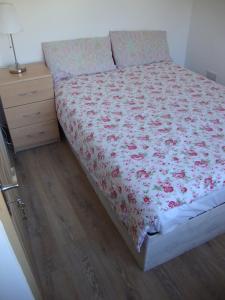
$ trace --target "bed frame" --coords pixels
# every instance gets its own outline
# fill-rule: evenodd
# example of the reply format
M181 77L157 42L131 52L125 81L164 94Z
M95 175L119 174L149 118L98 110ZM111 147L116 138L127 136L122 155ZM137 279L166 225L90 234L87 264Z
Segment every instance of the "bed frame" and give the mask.
M145 240L141 248L141 252L139 254L136 250L134 244L131 240L126 230L120 222L110 205L111 204L96 185L86 168L70 144L71 148L91 184L103 206L106 210L114 224L120 233L140 267L143 271L147 271L168 261L202 244L212 239L221 234L225 233L225 203L194 218L189 220L183 224L178 226L171 232L163 234L148 235ZM224 202L225 200L225 194L224 196Z

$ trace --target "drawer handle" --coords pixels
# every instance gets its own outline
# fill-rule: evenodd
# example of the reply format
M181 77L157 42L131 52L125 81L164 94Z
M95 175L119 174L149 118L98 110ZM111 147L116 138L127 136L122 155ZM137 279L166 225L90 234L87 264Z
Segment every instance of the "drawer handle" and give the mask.
M33 116L37 116L41 115L41 112L36 112L36 113L25 115L22 116L25 118L29 118Z
M40 131L36 134L27 134L28 139L29 138L32 138L36 135L44 135L45 133L45 131Z
M27 93L22 93L18 94L18 96L22 97L27 95Z
M19 97L30 96L37 94L39 92L37 90L33 90L33 91L25 93L19 93L18 95Z

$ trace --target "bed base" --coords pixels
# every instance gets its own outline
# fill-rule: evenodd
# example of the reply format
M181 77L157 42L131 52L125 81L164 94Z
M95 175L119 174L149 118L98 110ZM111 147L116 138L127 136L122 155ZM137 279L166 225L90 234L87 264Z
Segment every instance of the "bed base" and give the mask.
M131 240L126 230L119 221L109 202L99 189L76 154L72 147L71 148L87 177L103 206L106 210L114 224L120 233L137 262L140 268L144 271L148 271L202 244L203 244L221 234L225 233L225 203L188 221L183 224L178 226L171 232L164 234L148 235L145 240L140 253L136 251L134 244Z

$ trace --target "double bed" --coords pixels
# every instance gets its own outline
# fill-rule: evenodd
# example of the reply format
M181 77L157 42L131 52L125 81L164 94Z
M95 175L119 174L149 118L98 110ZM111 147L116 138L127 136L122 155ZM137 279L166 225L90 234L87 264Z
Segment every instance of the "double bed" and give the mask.
M59 121L71 146L99 197L141 267L145 270L152 268L206 241L225 231L225 88L198 74L196 74L167 60L166 61L137 66L125 67L101 73L85 75L55 77L56 108Z

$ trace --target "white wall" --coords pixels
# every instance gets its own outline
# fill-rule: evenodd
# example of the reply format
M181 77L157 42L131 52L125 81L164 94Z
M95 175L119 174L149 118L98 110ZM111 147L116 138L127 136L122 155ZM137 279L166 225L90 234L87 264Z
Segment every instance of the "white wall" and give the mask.
M0 220L0 300L14 300L18 299L25 300L33 300L34 298L29 287L24 275L15 255L5 232L2 222Z
M191 69L197 72L201 73L205 75L207 70L211 71L217 74L217 81L225 85L225 0L194 0L193 8L193 12L191 22L190 34L188 44L186 66Z
M102 36L107 34L109 30L134 29L160 29L168 31L169 44L172 57L177 63L184 64L185 60L188 34L191 15L192 0L65 0L61 1L57 0L8 0L15 5L23 25L24 31L15 35L15 43L19 61L24 63L41 60L42 59L41 42L45 41L65 39L93 36ZM8 65L12 60L12 54L8 47L9 45L8 38L0 36L0 66Z

